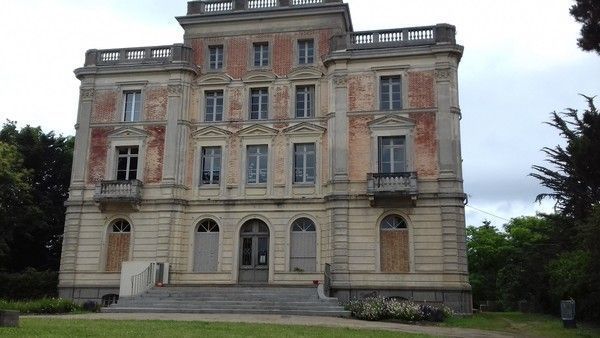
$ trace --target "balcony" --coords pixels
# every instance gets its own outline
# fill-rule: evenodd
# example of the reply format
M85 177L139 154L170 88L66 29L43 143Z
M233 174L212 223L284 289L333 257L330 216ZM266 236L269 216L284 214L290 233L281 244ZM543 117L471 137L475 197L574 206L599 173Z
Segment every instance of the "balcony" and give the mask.
M351 50L362 50L386 48L392 48L444 44L448 44L452 45L456 44L455 36L456 32L455 26L447 24L440 24L433 26L413 27L383 30L352 32L332 38L332 51Z
M130 181L103 181L97 184L95 188L94 199L95 202L99 203L102 209L106 208L106 206L114 204L117 205L128 205L132 207L137 208L141 202L142 191L143 183L138 180L132 180Z
M372 196L372 205L383 205L379 202L388 202L406 200L416 200L418 194L417 179L417 172L401 172L399 173L371 173L367 174L367 193Z
M343 0L197 0L197 1L188 1L188 10L187 15L207 15L228 13L228 12L257 10L290 7L313 6L318 6L333 3L343 3Z

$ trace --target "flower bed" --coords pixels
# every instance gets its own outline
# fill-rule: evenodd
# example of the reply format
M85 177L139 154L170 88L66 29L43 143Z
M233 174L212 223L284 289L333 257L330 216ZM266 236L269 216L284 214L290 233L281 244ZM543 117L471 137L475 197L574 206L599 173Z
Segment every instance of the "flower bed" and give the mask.
M453 310L445 306L436 306L425 304L419 304L409 301L387 298L379 296L375 297L370 297L362 299L356 299L351 301L346 304L346 309L351 312L354 317L359 319L375 321L379 320L392 319L407 321L422 321L441 322L453 315Z

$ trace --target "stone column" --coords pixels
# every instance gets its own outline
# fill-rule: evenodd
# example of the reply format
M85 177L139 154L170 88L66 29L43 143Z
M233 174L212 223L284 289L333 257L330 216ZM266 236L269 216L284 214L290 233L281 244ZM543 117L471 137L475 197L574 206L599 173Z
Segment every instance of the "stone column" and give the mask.
M76 131L71 178L71 189L81 189L85 187L85 174L87 167L88 153L90 138L90 119L94 95L94 88L90 84L82 83L80 91L80 97L78 110L77 123L75 127ZM73 194L76 196L69 196L72 197L77 197L82 196L79 194ZM94 81L91 79L83 82L87 82Z

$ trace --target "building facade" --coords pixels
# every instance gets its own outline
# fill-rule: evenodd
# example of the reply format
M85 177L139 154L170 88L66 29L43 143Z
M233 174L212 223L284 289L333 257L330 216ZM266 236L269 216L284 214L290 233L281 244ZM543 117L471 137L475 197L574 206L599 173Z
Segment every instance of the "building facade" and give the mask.
M472 311L466 255L457 72L463 48L455 42L455 27L445 24L423 27L354 32L348 5L339 0L215 0L189 2L187 15L177 18L185 32L183 43L166 46L87 51L84 66L74 71L81 84L72 180L67 210L59 287L61 296L83 301L118 293L122 261L168 262L170 285L236 284L303 285L324 279L324 272L330 269L332 294L342 300L372 293L449 305L463 313Z

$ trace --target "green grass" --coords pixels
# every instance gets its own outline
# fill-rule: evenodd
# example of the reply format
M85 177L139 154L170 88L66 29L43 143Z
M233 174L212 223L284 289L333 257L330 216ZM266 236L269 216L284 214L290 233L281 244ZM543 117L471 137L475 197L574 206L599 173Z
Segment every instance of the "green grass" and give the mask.
M81 307L75 304L70 300L54 298L46 298L30 301L12 301L0 300L0 309L7 310L16 310L23 314L49 314L64 313L81 312Z
M29 318L22 318L20 328L0 328L0 336L7 337L171 337L307 337L379 337L427 337L423 335L405 334L394 332L367 330L358 330L342 328L331 328L304 326L226 323L190 322L161 321L74 320Z
M564 329L562 321L560 319L548 315L507 312L508 313L482 313L467 317L453 317L444 322L441 326L477 329L486 330L503 331L521 335L541 337L554 337L558 338L569 337L600 337L600 328L578 323L578 329Z

